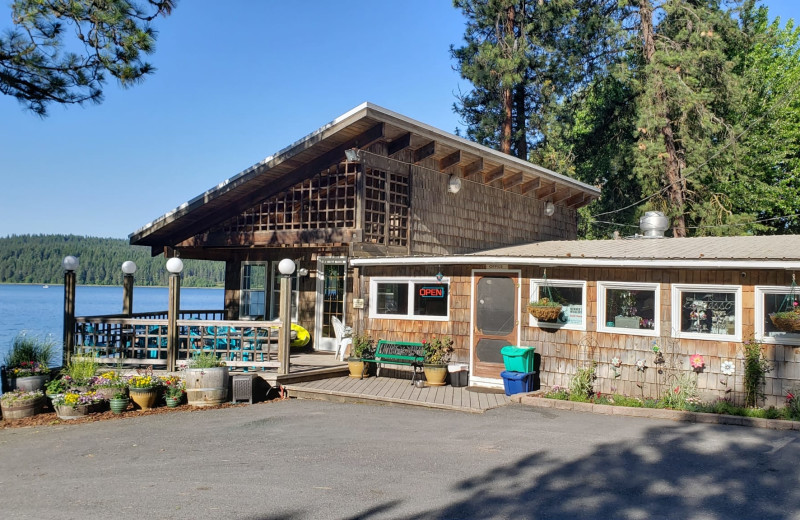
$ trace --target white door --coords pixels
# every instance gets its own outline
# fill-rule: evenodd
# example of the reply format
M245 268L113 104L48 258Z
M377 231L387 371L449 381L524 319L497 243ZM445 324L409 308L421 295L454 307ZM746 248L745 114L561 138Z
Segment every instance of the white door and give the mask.
M317 295L314 349L321 351L335 351L337 347L335 335L331 321L331 317L338 317L344 324L345 320L346 258L342 257L323 257L318 259L317 272Z

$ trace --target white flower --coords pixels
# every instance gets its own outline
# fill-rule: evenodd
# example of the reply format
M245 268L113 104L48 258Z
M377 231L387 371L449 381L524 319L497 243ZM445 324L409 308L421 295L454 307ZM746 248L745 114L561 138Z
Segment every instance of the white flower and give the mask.
M611 359L611 363L614 367L618 367L617 368L621 366L621 362L620 358L615 356Z
M735 372L735 365L733 361L725 361L721 363L721 373L725 375L730 376L734 374Z
M644 371L646 368L646 363L645 359L638 359L636 362L636 364L637 370L642 371Z

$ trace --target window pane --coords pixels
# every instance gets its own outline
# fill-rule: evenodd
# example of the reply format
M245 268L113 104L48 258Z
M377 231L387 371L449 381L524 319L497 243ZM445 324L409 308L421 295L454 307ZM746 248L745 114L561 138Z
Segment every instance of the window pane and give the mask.
M693 292L681 291L681 332L688 332L725 335L734 335L736 319L736 293L712 292L703 291Z
M414 315L447 316L448 308L448 288L447 284L427 283L414 283Z
M553 301L562 305L561 312L555 322L538 321L539 326L572 324L579 325L583 323L583 289L580 287L574 287L560 286L556 283L551 283L549 281L547 286L539 285L538 292L538 298L549 298Z
M764 325L764 335L768 337L783 337L796 338L798 333L782 330L776 327L770 318L770 314L778 312L783 312L793 310L798 299L797 295L789 293L764 293L764 314L762 318Z
M514 330L516 317L515 309L516 289L514 282L511 278L503 277L487 277L480 278L477 287L478 306L476 316L477 327L485 335L504 335L509 334Z
M655 290L638 290L614 289L608 288L606 294L606 325L610 327L653 330L655 326L655 311L654 307L655 297Z
M408 314L408 291L409 285L406 283L378 283L377 288L378 292L377 297L377 308L376 310L378 314Z

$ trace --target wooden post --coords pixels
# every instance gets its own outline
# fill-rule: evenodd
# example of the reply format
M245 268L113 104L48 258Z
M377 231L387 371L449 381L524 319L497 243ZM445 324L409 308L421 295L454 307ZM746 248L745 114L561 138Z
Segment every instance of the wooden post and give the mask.
M132 313L133 305L133 296L134 276L131 274L124 274L123 281L123 306L122 311L123 315L130 317Z
M281 274L280 289L280 301L279 316L281 323L278 348L278 358L280 365L278 371L278 375L284 375L290 373L291 311L291 276Z
M175 370L179 342L177 322L180 306L180 273L170 273L169 277L168 312L167 345L167 370L171 372Z
M64 279L64 308L63 331L63 342L62 363L65 368L68 365L70 357L74 347L75 302L76 282L76 275L74 271L66 269Z

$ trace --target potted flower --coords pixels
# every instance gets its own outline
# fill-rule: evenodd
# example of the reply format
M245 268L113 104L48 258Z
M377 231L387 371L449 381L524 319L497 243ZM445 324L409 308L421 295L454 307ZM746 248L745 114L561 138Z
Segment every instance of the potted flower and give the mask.
M423 340L424 359L423 368L428 386L444 386L447 374L447 365L454 350L452 337L446 336L443 337L433 337L430 341Z
M361 378L367 376L366 372L364 359L373 359L375 351L373 344L374 342L371 337L361 334L357 334L352 337L352 341L350 355L347 359L349 371L349 377L354 378Z
M19 390L15 390L3 394L0 398L0 408L4 420L10 420L23 418L32 416L40 412L44 401L44 393L40 390L31 391Z
M220 404L228 400L229 372L223 361L212 352L200 351L193 354L192 359L190 359L184 372L185 376L185 387L188 404L194 406L211 406Z
M170 375L168 376L161 376L162 383L164 388L164 395L167 406L173 408L179 406L182 402L185 391L185 385L183 379L177 375Z
M93 357L83 356L73 356L64 370L66 379L71 389L81 392L88 391L99 366Z
M562 309L562 305L561 304L546 297L544 297L537 300L529 302L527 309L532 316L538 320L543 321L555 321L558 317Z
M795 332L800 331L800 303L795 299L792 303L792 308L788 310L769 314L770 319L775 327L780 330L786 332Z
M125 378L121 377L116 371L108 371L90 379L89 382L91 387L98 395L104 399L109 400L116 394L121 392L127 394L128 392L128 384Z
M128 407L129 401L128 393L123 391L118 391L113 395L109 401L111 411L115 414L120 414L124 412Z
M142 410L148 410L154 407L158 399L160 387L162 386L160 379L152 375L152 367L135 375L130 377L127 382L132 401Z
M49 365L54 355L55 345L51 340L43 340L20 333L14 338L11 348L5 356L4 362L7 367L10 387L29 391L42 390L49 377Z
M103 402L102 398L92 391L79 392L75 391L69 391L65 393L53 396L52 400L54 408L58 417L65 420L75 419L96 411L95 406Z

